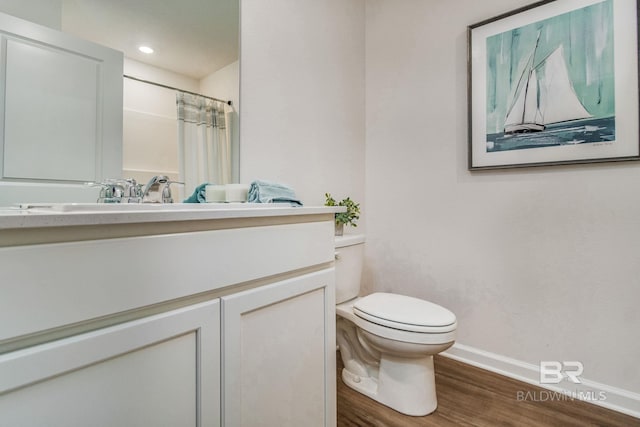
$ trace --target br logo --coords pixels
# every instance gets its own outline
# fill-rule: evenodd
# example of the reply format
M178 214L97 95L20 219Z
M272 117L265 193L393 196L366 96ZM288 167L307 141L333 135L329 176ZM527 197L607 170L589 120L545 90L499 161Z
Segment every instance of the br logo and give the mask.
M562 362L556 361L540 361L540 384L559 384L565 377L576 384L582 383L579 377L583 372L584 368L582 363L577 361L566 361Z

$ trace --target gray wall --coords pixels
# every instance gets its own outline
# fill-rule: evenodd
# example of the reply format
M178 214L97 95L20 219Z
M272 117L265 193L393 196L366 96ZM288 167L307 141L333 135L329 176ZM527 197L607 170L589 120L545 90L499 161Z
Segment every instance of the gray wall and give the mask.
M62 4L62 0L0 0L0 11L7 14L58 30L61 30Z
M368 0L366 24L366 110L367 284L370 290L387 290L422 297L450 308L459 317L459 343L538 366L540 360L580 360L584 365L584 378L638 393L640 389L638 372L640 309L640 163L538 168L475 173L467 172L466 26L528 4L528 0L449 1L439 0Z
M640 391L637 362L640 352L637 329L640 319L640 215L640 166L636 163L568 166L472 173L467 170L466 26L530 3L526 0L457 0L352 0L348 1L242 0L241 117L241 180L270 179L291 183L308 204L320 204L325 190L366 202L362 223L367 233L365 291L386 290L428 299L452 309L459 318L459 343L498 361L505 357L514 362L537 366L541 360L578 360L584 364L583 378L617 388L620 393ZM625 399L640 413L639 395L627 393Z
M297 1L293 0L241 0L241 130L241 182L248 183L254 179L274 180L291 185L306 204L324 204L324 192L330 192L340 198L348 196L364 203L364 53L364 0Z

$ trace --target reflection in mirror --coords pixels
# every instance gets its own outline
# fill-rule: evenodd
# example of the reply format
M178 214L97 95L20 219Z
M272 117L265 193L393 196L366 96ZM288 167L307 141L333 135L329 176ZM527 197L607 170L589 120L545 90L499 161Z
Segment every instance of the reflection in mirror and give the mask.
M170 1L144 0L62 0L61 27L62 31L124 52L124 74L135 78L163 85L159 86L133 79L124 79L123 142L123 175L144 183L153 175L166 175L177 181L186 180L186 185L180 197L190 194L195 186L202 182L237 182L239 178L239 61L238 43L239 25L239 0L192 0ZM168 86L230 102L231 106L204 98L193 98L193 104L211 108L200 115L214 118L205 132L199 129L205 125L189 130L192 114L179 123L175 91L162 86ZM154 53L143 53L138 49L143 45L152 48ZM219 173L221 161L228 173ZM216 157L219 153L223 153L222 160ZM201 138L208 134L208 142Z

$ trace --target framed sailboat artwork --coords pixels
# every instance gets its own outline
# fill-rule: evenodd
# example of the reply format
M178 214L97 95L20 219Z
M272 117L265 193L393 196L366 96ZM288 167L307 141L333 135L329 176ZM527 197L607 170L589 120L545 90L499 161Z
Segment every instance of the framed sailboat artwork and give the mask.
M640 160L638 61L638 0L547 0L468 26L468 61L469 169L474 170L564 164Z

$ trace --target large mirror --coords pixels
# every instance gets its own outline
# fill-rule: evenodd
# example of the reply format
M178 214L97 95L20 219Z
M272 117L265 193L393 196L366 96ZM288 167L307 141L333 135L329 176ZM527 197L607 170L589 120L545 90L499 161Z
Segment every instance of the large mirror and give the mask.
M237 182L239 175L238 101L239 95L239 0L189 0L173 1L139 0L62 0L62 31L67 32L123 52L125 57L124 74L130 77L124 79L123 146L123 174L145 182L152 175L167 175L176 180L188 180L184 193L189 193L198 182ZM207 148L195 147L181 161L178 153L183 150L177 140L176 91L165 88L170 86L232 103L224 107L225 131L219 134L227 139L222 157L207 162ZM184 176L179 176L179 161L186 162ZM144 53L138 49L143 46L152 48L154 53ZM189 144L211 144L211 142L185 142Z
M224 177L203 175L201 170L192 174L191 181L238 182L239 175L239 0L191 0L169 1L147 0L19 0L0 2L0 11L52 27L73 35L124 52L123 111L123 177L135 177L140 183L155 175L166 175L175 180L185 179L184 174L205 156L195 151L187 156L193 157L194 162L180 158L185 152L177 135L181 130L176 105L176 88L191 94L204 94L206 102L212 105L217 126L223 125L225 131L219 134L227 139L222 163L217 169L226 168ZM138 49L143 46L151 47L154 53L144 53ZM186 186L180 196L186 195L193 189ZM59 10L59 28L56 15Z

